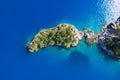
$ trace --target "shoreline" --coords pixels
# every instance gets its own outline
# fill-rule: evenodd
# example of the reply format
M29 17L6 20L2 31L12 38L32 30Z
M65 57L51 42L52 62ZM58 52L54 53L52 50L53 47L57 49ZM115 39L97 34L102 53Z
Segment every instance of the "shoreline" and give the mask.
M74 25L63 23L60 24L55 27L50 28L46 29L40 30L38 34L36 34L34 38L27 44L29 52L34 53L32 52L36 52L41 48L45 48L49 46L56 46L60 47L69 48L78 46L78 43L84 38L85 38L85 42L89 45L88 46L94 45L92 44L97 44L109 55L116 58L118 60L120 60L120 56L115 54L112 50L113 49L109 50L108 51L106 44L107 46L107 42L104 41L108 38L114 38L112 37L119 38L120 38L120 35L119 37L115 37L119 35L116 35L116 30L119 28L120 24L120 17L116 20L118 21L112 22L104 26L99 33L94 33L92 30L88 29L78 30ZM44 43L45 39L47 42L48 43ZM52 33L52 37L51 36L51 31ZM46 38L43 37L46 36ZM64 41L68 40L67 41L67 42ZM120 52L117 53L120 54ZM51 37L52 39L51 41ZM45 44L47 45L44 45Z

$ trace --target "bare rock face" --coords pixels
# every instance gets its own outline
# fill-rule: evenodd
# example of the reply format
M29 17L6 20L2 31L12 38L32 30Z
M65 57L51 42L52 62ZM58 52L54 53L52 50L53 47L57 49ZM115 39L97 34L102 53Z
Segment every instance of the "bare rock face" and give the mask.
M90 30L85 30L84 33L85 38L88 39L93 37L94 36L94 32Z
M119 17L116 22L116 26L120 26L120 17Z
M120 35L119 37L120 33L120 17L119 17L116 22L108 24L105 28L104 26L104 30L102 30L101 34L98 38L99 40L99 44L102 49L106 51L108 55L109 55L115 59L120 60Z

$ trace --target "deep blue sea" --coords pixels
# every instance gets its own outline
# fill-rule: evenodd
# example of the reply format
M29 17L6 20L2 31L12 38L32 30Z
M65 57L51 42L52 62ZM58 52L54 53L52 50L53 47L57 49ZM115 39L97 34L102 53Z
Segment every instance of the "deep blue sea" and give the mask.
M50 47L43 49L42 49L38 52L34 54L29 54L26 47L27 42L29 42L41 29L53 27L60 23L67 23L75 25L79 30L86 28L92 29L96 32L100 31L103 25L107 24L112 21L114 21L119 15L120 17L120 4L119 6L120 1L118 0L0 0L0 55L0 80L120 80L120 62L115 61L110 58L109 56L105 55L105 52L100 49L99 46L95 45L88 47L84 42L84 40L79 43L78 47L72 48L67 50L62 48L56 47Z

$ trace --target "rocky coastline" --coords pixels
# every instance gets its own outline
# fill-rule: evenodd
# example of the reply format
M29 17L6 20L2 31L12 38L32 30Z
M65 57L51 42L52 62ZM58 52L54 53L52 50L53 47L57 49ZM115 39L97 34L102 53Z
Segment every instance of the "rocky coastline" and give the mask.
M33 40L32 40L27 44L29 52L33 53L34 52L38 51L40 48L44 48L50 46L58 46L66 48L69 48L77 46L79 42L80 41L84 38L85 38L85 42L89 45L97 44L105 51L106 51L107 54L114 58L118 60L120 60L120 17L117 19L118 20L107 25L102 28L101 32L100 32L96 34L91 30L85 30L81 31L76 28L73 25L64 23L62 24L57 25L57 27L48 29L41 30L34 38Z
M28 46L29 52L33 53L34 52L38 51L40 48L44 48L50 46L57 46L67 48L69 48L77 46L80 40L82 40L82 39L84 35L82 31L77 30L74 26L69 24L63 24L65 23L57 25L57 27L53 28L45 29L40 31L34 38L31 42L29 42L27 46Z
M120 17L117 19L118 20L107 25L103 28L101 33L98 38L99 41L98 42L101 48L106 51L107 54L115 59L120 61Z

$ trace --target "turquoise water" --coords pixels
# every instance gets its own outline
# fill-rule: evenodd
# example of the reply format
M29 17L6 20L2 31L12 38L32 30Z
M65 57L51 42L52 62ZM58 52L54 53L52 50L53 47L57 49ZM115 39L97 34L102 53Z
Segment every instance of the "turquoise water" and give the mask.
M78 46L67 50L63 48L55 47L49 47L41 50L34 54L29 54L26 48L26 45L41 29L53 27L60 23L69 23L75 25L79 30L83 30L84 28L88 28L93 30L95 32L99 32L101 29L103 25L115 20L119 15L120 10L119 7L119 0L77 0L73 1L67 0L24 0L17 1L13 0L9 1L10 0L3 0L5 1L1 1L1 11L0 15L1 19L0 24L0 33L2 34L0 40L1 45L0 48L0 80L120 80L120 62L111 59L109 56L105 55L105 52L100 49L98 45L94 45L90 47L86 44L85 45L84 40L81 41Z

